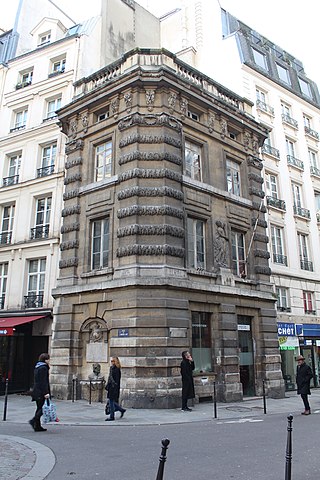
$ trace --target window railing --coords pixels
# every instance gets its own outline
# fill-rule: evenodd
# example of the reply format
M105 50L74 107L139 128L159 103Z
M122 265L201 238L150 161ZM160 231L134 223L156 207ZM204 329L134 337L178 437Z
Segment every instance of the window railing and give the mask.
M43 294L35 295L37 294L29 294L31 295L24 296L24 308L38 308L43 307Z
M52 114L48 116L44 118L43 117L43 122L47 122L49 121L57 118L57 114Z
M310 174L313 175L320 177L320 169L317 168L317 167L310 165Z
M320 212L318 213L316 213L317 224L318 223L320 223Z
M18 184L19 180L19 175L13 175L15 176L4 177L3 180L3 186L11 186L17 184Z
M2 245L9 244L11 243L12 235L12 231L7 231L9 232L1 232L0 235L0 244Z
M279 150L273 147L268 144L264 144L262 148L262 152L268 154L277 158L280 158L280 154Z
M17 131L22 130L26 128L26 124L22 124L24 125L17 126L10 129L10 133Z
M16 90L23 88L32 84L32 81L30 80L22 82L21 82L17 84L16 85Z
M315 139L319 140L319 133L316 131L307 126L304 127L305 133L305 134L310 136Z
M304 313L306 314L310 314L315 315L316 314L316 310L313 310L305 309Z
M294 214L297 215L298 215L304 218L310 219L310 210L300 207L296 205L293 206Z
M300 266L302 270L313 271L313 263L311 261L304 259L300 257Z
M257 99L256 104L257 109L261 110L273 116L274 116L274 108L264 102L260 100L258 100Z
M282 114L282 122L288 124L297 129L298 129L298 122L293 118L290 115L286 114Z
M49 234L49 224L45 224L47 225L42 225L31 228L31 232L30 237L32 239L44 238L48 238Z
M38 178L43 177L50 175L54 173L54 165L55 164L40 168L37 169L37 176Z
M65 72L65 67L61 67L61 68L55 70L50 73L49 72L48 78L50 78L56 76Z
M4 309L5 299L5 295L3 294L4 295L0 295L0 309Z
M304 170L304 163L300 160L291 155L287 155L287 164L295 167L299 169Z
M284 200L281 200L277 198L275 198L271 196L267 196L267 205L270 206L277 208L281 210L286 211L286 205Z
M287 266L287 256L279 254L273 254L273 261L274 263L281 264Z
M277 310L283 312L291 312L291 307L279 306L277 306Z

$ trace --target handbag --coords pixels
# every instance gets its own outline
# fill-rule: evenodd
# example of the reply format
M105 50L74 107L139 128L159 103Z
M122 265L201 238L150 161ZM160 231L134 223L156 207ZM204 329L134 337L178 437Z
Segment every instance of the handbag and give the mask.
M46 423L52 422L57 420L56 406L55 405L49 398L47 398L42 408L43 416L43 422Z
M105 408L105 415L110 415L110 403L108 398L107 401Z

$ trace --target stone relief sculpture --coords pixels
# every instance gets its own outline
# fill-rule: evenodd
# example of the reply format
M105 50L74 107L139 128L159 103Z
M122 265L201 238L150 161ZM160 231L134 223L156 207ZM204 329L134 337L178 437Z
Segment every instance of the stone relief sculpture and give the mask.
M124 100L126 107L127 112L129 113L131 111L132 107L132 96L131 92L128 92L124 94Z
M180 101L180 109L182 118L185 118L183 117L187 116L188 110L188 100L184 98L181 98Z
M177 94L173 92L168 96L168 103L170 111L170 113L173 113L175 108L177 98Z
M145 91L146 95L146 103L149 111L152 111L154 106L155 96L155 90L147 90Z
M117 97L111 101L110 106L111 113L114 117L116 119L118 115L119 111L120 102L118 97Z
M103 336L103 332L101 330L101 326L96 322L95 322L90 325L90 343L94 343L102 341Z
M214 262L216 266L228 267L228 247L229 239L226 231L227 229L225 223L217 219L216 224L216 230L214 239L213 243L214 257Z

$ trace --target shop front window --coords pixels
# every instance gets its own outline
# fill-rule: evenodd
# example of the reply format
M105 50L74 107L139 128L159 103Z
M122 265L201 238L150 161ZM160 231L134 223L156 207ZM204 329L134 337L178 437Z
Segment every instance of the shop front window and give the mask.
M211 329L210 314L203 312L192 312L192 354L195 364L195 371L199 373L210 372L212 371L212 360L211 337Z

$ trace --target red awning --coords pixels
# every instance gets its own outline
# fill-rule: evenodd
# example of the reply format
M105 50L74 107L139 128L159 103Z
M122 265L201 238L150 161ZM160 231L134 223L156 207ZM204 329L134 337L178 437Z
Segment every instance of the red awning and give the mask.
M43 315L39 316L30 316L10 317L0 317L0 329L13 327L27 323L35 321L46 317L48 315Z

